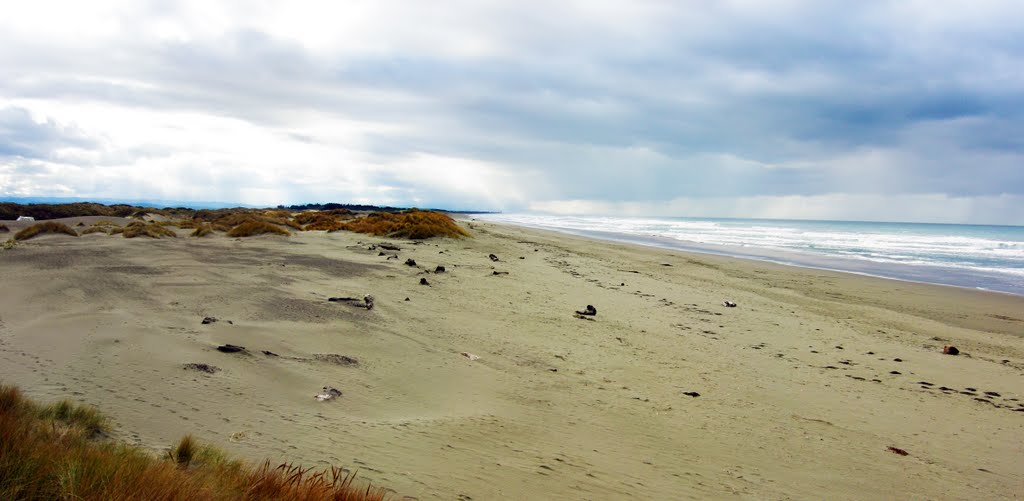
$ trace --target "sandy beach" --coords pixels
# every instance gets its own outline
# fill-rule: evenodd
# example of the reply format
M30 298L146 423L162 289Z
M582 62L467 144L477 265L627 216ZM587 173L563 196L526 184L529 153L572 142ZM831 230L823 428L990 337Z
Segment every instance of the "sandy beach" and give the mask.
M97 233L76 238L45 234L0 253L0 379L43 401L67 397L96 406L113 419L116 438L161 452L188 432L246 459L343 465L403 496L419 499L1015 499L1024 491L1024 297L883 279L612 243L466 219L472 239L392 240L345 232L301 232L290 237L208 238L129 239ZM326 385L340 390L343 396L323 403L312 398ZM375 298L370 310L328 298ZM245 353L222 353L215 348L226 343L245 347ZM579 319L573 312L594 305L598 315ZM961 356L942 355L943 345L956 345ZM220 370L209 373L185 367L203 363ZM27 224L6 222L13 232Z

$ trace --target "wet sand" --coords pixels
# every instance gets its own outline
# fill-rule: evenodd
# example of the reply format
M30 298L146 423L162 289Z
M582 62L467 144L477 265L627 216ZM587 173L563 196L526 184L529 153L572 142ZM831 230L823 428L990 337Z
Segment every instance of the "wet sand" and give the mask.
M912 283L605 242L477 221L463 221L476 238L411 243L342 232L230 239L224 236L155 240L94 234L81 237L41 236L0 254L0 379L42 400L68 397L95 405L115 420L115 437L159 452L188 432L248 459L344 465L376 483L417 499L1013 499L1024 487L1024 297ZM328 298L374 296L372 311ZM324 403L312 398L325 386L339 388L343 396ZM215 347L228 343L245 347L248 353L221 353ZM592 320L573 316L590 303L598 310ZM183 367L198 362L221 369L211 374ZM941 348L951 343L964 354L943 356ZM383 242L400 246L399 252L370 248ZM359 360L354 364L318 355L342 355Z

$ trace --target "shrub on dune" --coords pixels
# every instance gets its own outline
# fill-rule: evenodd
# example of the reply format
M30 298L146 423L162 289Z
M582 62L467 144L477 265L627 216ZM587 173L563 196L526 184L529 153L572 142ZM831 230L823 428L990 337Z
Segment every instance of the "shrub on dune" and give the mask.
M264 221L246 221L236 226L226 233L230 237L246 237L264 234L277 234L287 236L292 235L289 231L274 224Z
M394 213L388 212L376 212L363 217L346 222L341 229L357 232L397 238L424 239L440 236L445 237L459 238L471 236L457 224L453 219L447 215L439 212L412 209L407 211Z
M49 221L47 222L39 223L23 229L15 234L14 239L21 241L29 239L43 233L47 233L64 234L77 237L78 235L73 229L62 223Z

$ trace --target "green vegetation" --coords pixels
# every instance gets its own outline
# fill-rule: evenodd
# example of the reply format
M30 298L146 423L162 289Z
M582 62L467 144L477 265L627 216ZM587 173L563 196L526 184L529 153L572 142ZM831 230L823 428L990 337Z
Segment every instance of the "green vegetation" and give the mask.
M394 213L386 212L375 212L364 217L352 220L342 225L341 229L357 232L396 238L425 239L439 236L456 238L469 237L468 233L456 224L452 218L445 214L438 212L412 209L408 211Z
M239 224L226 233L228 237L246 237L264 234L277 234L287 236L292 235L289 231L276 225L266 221L247 221Z
M41 500L120 500L135 499L190 500L300 500L374 501L387 499L386 490L369 486L361 490L354 487L355 476L335 467L317 471L288 464L271 467L269 461L255 468L231 459L216 447L200 444L188 435L161 460L139 448L117 443L101 436L108 430L107 422L95 409L68 402L42 406L25 398L17 388L0 384L0 499Z
M78 235L73 229L64 224L48 221L46 222L38 223L32 226L23 229L15 234L14 239L20 241L27 240L43 233L51 233L64 234L77 237Z

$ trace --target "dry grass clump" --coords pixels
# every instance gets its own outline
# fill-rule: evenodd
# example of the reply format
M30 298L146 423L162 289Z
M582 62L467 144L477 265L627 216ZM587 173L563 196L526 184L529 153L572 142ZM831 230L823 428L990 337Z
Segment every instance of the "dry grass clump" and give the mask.
M214 226L209 223L200 223L194 226L194 231L189 236L196 237L203 237L214 233Z
M162 224L154 222L146 223L139 221L133 221L123 228L121 232L125 238L133 238L143 236L158 239L165 236L170 237L176 237L177 234Z
M73 229L62 223L48 221L46 222L38 223L32 226L23 229L15 234L14 239L20 241L27 240L43 233L51 233L64 234L77 237L78 235Z
M94 223L89 227L81 231L79 235L83 235L95 233L104 233L108 235L112 234L113 230L120 227L117 224L111 221L101 220Z
M246 237L264 234L277 234L287 236L292 235L289 231L276 225L266 221L246 221L236 226L226 233L228 237Z
M64 402L48 406L41 406L24 398L17 388L0 385L0 499L55 499L98 500L123 499L201 500L310 500L378 501L386 499L387 493L381 488L356 489L353 485L355 476L337 468L315 471L286 464L273 468L268 461L255 468L231 459L218 449L198 443L188 435L163 459L155 457L138 448L95 437L106 429L106 422L95 409Z
M456 224L452 218L445 214L438 212L413 209L403 212L376 212L363 217L346 222L341 229L357 232L396 238L425 239L439 236L456 238L469 237L468 233Z
M6 225L2 224L0 224L0 233L6 233L10 231L10 230Z

